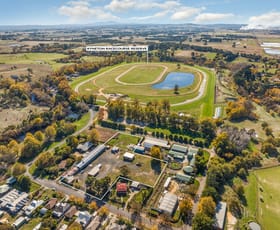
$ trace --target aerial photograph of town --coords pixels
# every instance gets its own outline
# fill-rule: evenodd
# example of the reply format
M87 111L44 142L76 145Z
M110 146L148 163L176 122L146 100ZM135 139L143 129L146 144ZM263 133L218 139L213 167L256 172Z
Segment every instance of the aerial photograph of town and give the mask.
M0 230L220 230L280 230L280 0L261 1L257 0L59 0L2 0L1 4L0 25Z

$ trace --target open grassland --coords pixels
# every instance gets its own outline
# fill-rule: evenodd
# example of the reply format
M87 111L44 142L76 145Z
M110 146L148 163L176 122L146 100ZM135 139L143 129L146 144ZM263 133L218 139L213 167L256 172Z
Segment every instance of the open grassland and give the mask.
M25 76L29 75L29 71L28 70L32 69L32 75L31 73L32 78L31 79L32 81L40 79L42 77L46 77L46 76L51 74L53 70L52 69L48 64L1 64L0 67L0 75L6 78L10 78L11 74L12 75L22 76L21 75Z
M42 107L31 105L26 106L28 107L23 108L3 109L0 110L0 131L3 131L6 127L20 124L23 120L27 119L30 114L30 110L31 111L36 114L41 112L46 111L50 108L46 107Z
M84 56L80 59L83 61L90 62L100 62L105 60L105 58L100 56Z
M143 65L144 66L137 66L130 71L124 75L119 79L121 82L128 83L136 84L140 83L147 83L152 82L157 79L164 70L163 66Z
M255 129L259 137L263 139L266 139L267 137L265 134L265 132L261 126L262 122L267 122L267 123L271 129L272 128L274 136L276 136L280 135L280 117L276 116L277 115L273 116L269 113L261 106L254 103L255 108L257 108L254 111L258 117L258 121L254 121L246 120L239 122L232 122L226 121L227 124L233 125L239 128L243 128L245 127L249 129Z
M267 230L279 230L280 208L280 199L279 195L280 179L278 175L280 174L280 167L275 167L267 169L257 170L251 173L250 173L248 185L245 188L245 194L247 199L247 203L248 215L256 218L258 222L262 225L262 229Z
M262 55L264 53L262 48L258 43L257 39L243 39L241 40L226 41L218 42L208 42L207 45L206 45L202 42L198 42L194 41L193 42L185 41L184 43L191 45L202 46L206 46L230 51L236 53L240 52L241 53L250 53L254 54L254 53ZM236 47L234 47L232 46L233 42L236 42Z
M3 64L48 64L52 66L55 69L61 66L62 64L56 62L55 60L58 59L66 57L67 56L63 54L53 53L23 53L19 54L0 54L0 63Z
M207 75L208 79L206 83L206 87L205 87L203 96L200 99L188 104L180 106L173 107L174 110L177 111L189 113L196 116L209 117L213 116L214 110L214 105L215 85L215 76L214 72L204 68L195 66L197 67L196 68L201 70L205 72Z
M124 73L130 69L134 64L120 65L122 66L115 67L108 71L104 74L98 75L94 78L95 74L93 76L93 81L88 82L84 84L79 88L79 92L83 94L90 94L95 93L96 95L101 88L104 94L118 93L126 95L133 99L136 98L145 103L149 101L156 100L168 99L171 104L186 101L184 100L190 99L198 95L198 89L202 79L202 74L194 69L184 65L181 65L180 69L177 69L177 65L169 63L159 64L154 64L152 63L147 65L149 69L152 66L157 67L163 65L168 68L167 73L176 71L193 73L195 77L194 83L190 86L181 88L179 88L179 94L175 95L173 90L160 90L152 88L152 84L126 85L121 84L116 81L116 78ZM149 82L151 82L154 78L150 75L146 77L147 81L149 77L151 78ZM89 79L92 77L86 77L82 79ZM71 85L78 85L76 82ZM145 66L145 64L141 64L141 66ZM84 80L80 80L81 82Z

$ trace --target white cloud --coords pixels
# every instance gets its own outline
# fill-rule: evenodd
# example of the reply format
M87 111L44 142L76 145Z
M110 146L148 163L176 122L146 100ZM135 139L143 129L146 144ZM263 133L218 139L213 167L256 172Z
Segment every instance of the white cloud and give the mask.
M258 16L254 16L249 18L248 25L241 28L242 29L246 30L251 29L266 29L276 27L280 27L280 12L270 12Z
M188 19L201 12L204 8L185 7L181 7L183 8L179 9L172 14L171 19L173 20L177 20L179 21Z
M231 18L235 15L228 13L229 14L215 13L202 13L198 15L197 15L195 19L195 22L198 23L206 23L219 22L229 18Z
M175 1L171 0L171 1L160 2L152 0L153 1L144 0L140 1L134 0L112 0L109 4L105 6L105 9L111 10L113 12L122 12L132 10L143 10L158 9L162 9L166 10L173 9L173 8L181 6L182 5L178 2L180 1Z
M119 19L118 17L110 13L106 12L101 8L95 7L91 7L88 1L82 0L80 1L71 1L64 5L59 8L58 11L61 15L67 16L69 17L71 22L83 22L91 20L106 21Z
M165 10L167 11L163 11L153 14L155 15L151 15L139 17L134 17L130 18L131 20L142 21L156 19L164 17L169 13L169 10Z

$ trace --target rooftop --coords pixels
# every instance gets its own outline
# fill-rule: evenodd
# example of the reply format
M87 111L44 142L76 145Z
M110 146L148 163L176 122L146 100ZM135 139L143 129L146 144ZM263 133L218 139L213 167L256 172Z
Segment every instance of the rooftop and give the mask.
M159 209L171 215L172 215L177 207L178 203L178 197L175 195L171 193L166 193L160 200Z
M173 144L171 148L172 151L183 153L187 153L188 149L186 146L175 144Z
M127 185L126 183L119 183L121 182L117 183L116 188L116 189L118 193L127 192L127 188L128 190Z
M219 202L216 207L216 212L215 217L216 221L215 226L220 229L224 229L225 220L226 216L227 204L224 202Z

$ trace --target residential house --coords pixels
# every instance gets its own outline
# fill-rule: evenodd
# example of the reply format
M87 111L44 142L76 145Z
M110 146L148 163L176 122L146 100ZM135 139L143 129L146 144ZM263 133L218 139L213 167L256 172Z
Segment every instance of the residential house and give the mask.
M70 204L66 203L62 203L60 202L56 204L53 212L53 216L57 218L61 218L68 210L70 208Z
M82 225L83 228L86 228L89 224L91 221L92 217L90 213L86 211L80 211L78 214L78 216L76 220L76 222L77 222Z
M77 213L78 209L77 210L76 206L71 206L69 210L65 213L65 217L68 219L70 219Z
M126 183L124 183L118 182L116 186L116 190L118 195L126 195L128 188Z

